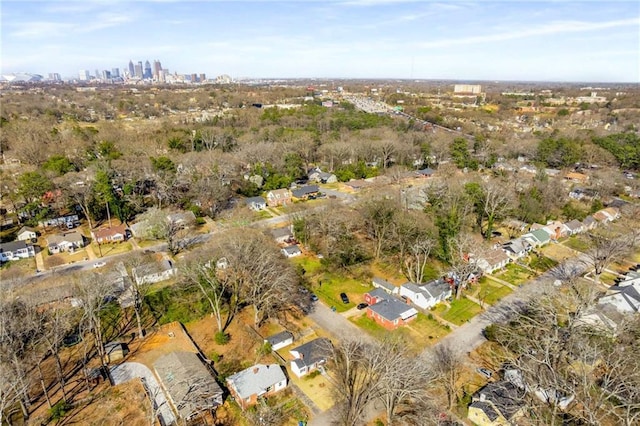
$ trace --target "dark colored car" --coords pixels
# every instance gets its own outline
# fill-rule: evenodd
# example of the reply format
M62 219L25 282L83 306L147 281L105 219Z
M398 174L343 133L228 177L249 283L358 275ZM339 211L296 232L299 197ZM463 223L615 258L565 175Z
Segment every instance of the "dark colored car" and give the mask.
M368 307L368 304L366 303L361 303L357 305L357 309L360 310L364 309Z
M312 293L310 296L311 301L315 302L319 300L318 299L317 295L316 295Z
M349 299L346 293L341 293L340 296L341 299L344 304L348 304L349 303Z

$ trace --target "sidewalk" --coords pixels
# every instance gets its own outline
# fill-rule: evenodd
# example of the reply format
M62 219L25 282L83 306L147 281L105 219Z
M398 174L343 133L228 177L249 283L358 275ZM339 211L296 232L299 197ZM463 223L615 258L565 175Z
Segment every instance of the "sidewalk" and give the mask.
M519 287L513 285L510 283L501 279L500 279L493 275L487 275L487 279L490 279L495 281L498 283L508 287L513 290L515 290Z
M46 270L45 268L43 255L42 253L42 249L41 249L36 253L35 257L36 267L37 270L42 271Z

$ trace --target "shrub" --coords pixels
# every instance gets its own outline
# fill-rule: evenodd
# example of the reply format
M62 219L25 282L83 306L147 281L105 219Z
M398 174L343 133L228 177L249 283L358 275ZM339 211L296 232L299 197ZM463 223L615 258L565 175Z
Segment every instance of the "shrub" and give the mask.
M215 343L219 345L224 345L228 343L230 339L230 335L226 333L220 331L215 333L214 338Z
M57 403L51 407L49 411L52 421L58 421L67 415L70 410L72 409L72 405L66 401L62 400Z
M271 353L272 351L272 346L268 341L261 346L259 347L257 351L259 355L265 356Z

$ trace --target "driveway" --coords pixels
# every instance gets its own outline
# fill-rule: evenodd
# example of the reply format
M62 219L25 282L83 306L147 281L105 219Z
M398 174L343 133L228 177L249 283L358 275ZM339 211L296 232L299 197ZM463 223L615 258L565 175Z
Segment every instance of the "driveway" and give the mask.
M134 362L126 362L110 368L110 372L115 384L119 384L127 382L134 379L141 379L145 387L150 398L153 398L153 404L156 410L161 425L167 425L175 422L176 418L167 401L165 394L159 385L153 372L143 364Z
M314 311L308 315L318 326L327 331L337 339L348 339L361 340L373 343L375 339L352 323L343 315L333 311L326 305L320 301L314 302Z

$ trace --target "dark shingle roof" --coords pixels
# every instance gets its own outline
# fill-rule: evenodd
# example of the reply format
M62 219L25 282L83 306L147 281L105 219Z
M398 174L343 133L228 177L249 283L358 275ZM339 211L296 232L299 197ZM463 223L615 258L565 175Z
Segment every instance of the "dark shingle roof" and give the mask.
M319 191L319 187L316 185L309 185L294 190L292 191L292 195L297 198L301 198L307 195L315 193Z
M13 242L9 242L0 244L0 252L15 252L18 250L27 248L27 244L23 241L11 241Z
M272 346L285 341L289 339L293 339L293 334L288 331L284 331L271 336L270 336L265 339L268 343L272 345Z
M480 389L473 398L475 402L486 402L491 404L505 419L509 420L522 408L523 404L524 390L520 389L514 384L508 381L500 381L487 384L484 388Z
M369 309L383 318L389 321L394 321L397 319L405 319L417 314L417 310L413 308L405 303L394 298L389 298L370 306Z

